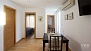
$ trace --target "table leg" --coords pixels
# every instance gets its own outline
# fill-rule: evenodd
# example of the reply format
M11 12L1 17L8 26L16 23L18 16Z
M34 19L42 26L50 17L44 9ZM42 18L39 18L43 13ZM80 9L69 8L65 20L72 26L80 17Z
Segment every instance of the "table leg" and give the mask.
M43 51L45 51L45 42L43 40Z
M68 51L68 41L66 44L66 51Z

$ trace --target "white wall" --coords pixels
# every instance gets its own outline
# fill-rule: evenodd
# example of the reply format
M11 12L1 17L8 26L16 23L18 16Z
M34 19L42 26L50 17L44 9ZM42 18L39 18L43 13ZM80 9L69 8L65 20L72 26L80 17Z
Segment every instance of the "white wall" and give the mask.
M91 37L90 39L91 35L91 15L79 16L78 4L77 0L74 1L76 1L74 6L69 9L65 11L62 11L62 34L64 34L69 40L69 45L72 51L91 51L91 40L90 41ZM71 13L72 12L73 12L74 18L73 20L64 20L64 15ZM82 47L81 44L89 44L90 46L89 47L85 46L87 47Z
M3 51L4 46L3 45L4 43L3 40L4 42L3 37L3 26L0 25L0 51Z
M3 43L4 45L3 40L3 27L4 26L0 25L0 51L3 51ZM0 12L4 11L3 10L3 5L2 4L4 3L0 2Z
M20 18L24 17L22 15L22 8L13 3L8 0L0 0L0 11L4 11L4 5L6 5L15 9L16 9L16 42L18 42L22 37L22 26L21 21L22 19ZM4 39L3 34L4 36L3 31L4 33L3 29L4 30L3 26L0 26L0 51L1 51L5 50L3 49L4 43L3 45L4 41L3 43Z
M24 13L27 12L36 12L36 38L43 38L43 35L45 31L45 9L39 8L25 8L24 11L25 9ZM25 20L24 22L25 18L24 16L23 19L24 17L23 22L24 27L23 30L24 30L23 32L24 34L23 35L23 39L25 36L25 22L24 24ZM43 17L43 21L41 22L38 21L38 17L41 16Z

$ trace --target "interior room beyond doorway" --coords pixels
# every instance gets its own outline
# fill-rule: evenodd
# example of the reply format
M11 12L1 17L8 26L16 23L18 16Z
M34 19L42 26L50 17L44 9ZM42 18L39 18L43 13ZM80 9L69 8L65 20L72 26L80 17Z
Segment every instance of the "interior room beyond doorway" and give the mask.
M54 17L56 16L52 15L47 15L47 33L55 33L55 18Z
M26 17L25 15L25 22L26 20L25 25L25 33L26 39L27 37L34 38L35 38L36 26L36 18L35 20L36 16L36 13L25 13Z

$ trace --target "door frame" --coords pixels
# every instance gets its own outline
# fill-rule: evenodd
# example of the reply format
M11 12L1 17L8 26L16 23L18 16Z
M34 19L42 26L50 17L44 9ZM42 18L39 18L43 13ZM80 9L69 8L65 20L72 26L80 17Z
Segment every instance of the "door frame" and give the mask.
M13 8L6 5L4 5L4 11L5 13L5 8L10 8L8 9L14 10L15 14L14 15L14 46L16 43L16 9ZM4 28L5 30L5 26L4 24ZM4 33L4 35L5 35L5 34Z
M53 16L54 18L54 28L55 26L55 15L47 15L47 33L48 31L48 16Z
M34 39L36 39L36 16L36 12L25 12L25 39L26 37L26 15L29 14L34 15L35 16L34 19L35 21L34 28L35 26L34 31Z

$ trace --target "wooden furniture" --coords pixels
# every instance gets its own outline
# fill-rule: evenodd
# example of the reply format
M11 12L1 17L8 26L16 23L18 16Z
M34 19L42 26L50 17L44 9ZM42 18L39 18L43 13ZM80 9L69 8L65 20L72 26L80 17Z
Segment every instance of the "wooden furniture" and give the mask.
M48 37L47 33L44 33L43 40L43 51L46 51L44 50L45 48L45 43L48 43ZM63 35L63 43L66 43L66 51L68 51L68 46L69 40L65 37Z
M49 30L49 34L51 31L51 33L55 33L55 28L49 28L48 32Z
M61 35L62 36L58 35L53 34L55 35L50 35L49 47L50 51L62 51L63 40L63 36Z

